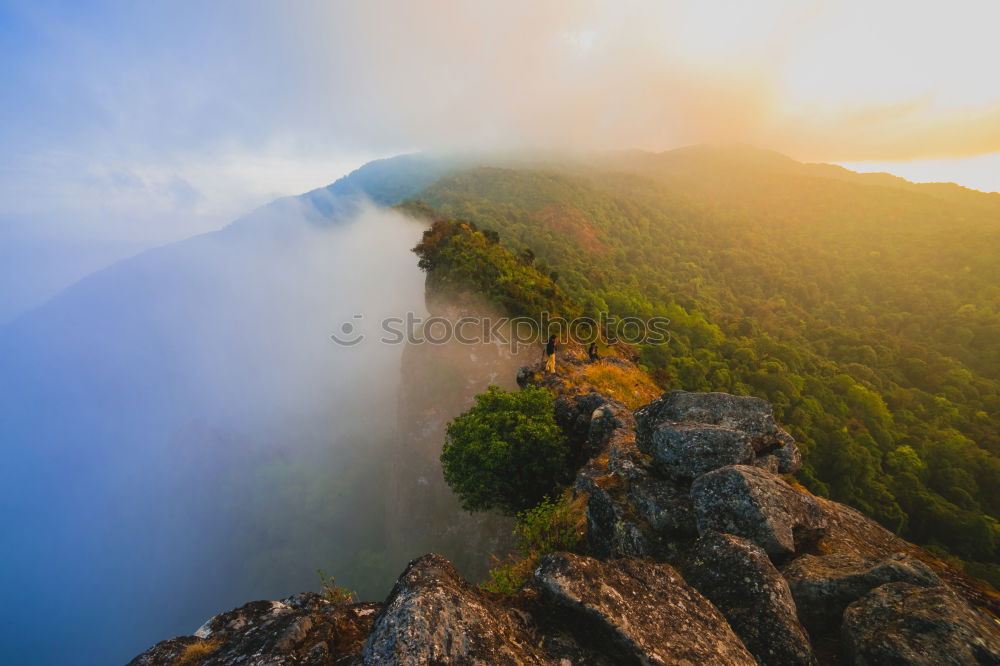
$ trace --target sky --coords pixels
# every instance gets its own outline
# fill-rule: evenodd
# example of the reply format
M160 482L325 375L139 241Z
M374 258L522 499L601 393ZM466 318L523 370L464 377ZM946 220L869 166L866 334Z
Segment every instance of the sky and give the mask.
M0 0L0 267L0 322L73 279L129 253L219 227L273 198L325 185L370 159L418 150L545 148L637 148L659 151L699 142L743 142L774 149L804 161L833 161L858 170L887 171L918 181L948 180L986 191L1000 191L1000 88L994 70L1000 59L1000 4L990 0L923 3L889 0L723 2L540 0L501 3L470 0L335 2L304 0L288 3L257 0L110 2Z

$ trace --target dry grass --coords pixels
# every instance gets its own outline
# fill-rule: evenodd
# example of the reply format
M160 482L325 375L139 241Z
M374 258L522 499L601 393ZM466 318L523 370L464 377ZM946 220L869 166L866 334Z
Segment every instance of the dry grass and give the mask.
M196 666L202 662L206 657L217 649L221 643L217 640L203 640L187 646L174 662L172 666Z
M626 368L602 361L598 361L586 366L582 373L583 378L598 390L622 402L631 409L635 409L650 402L659 396L662 392L645 372L636 367Z

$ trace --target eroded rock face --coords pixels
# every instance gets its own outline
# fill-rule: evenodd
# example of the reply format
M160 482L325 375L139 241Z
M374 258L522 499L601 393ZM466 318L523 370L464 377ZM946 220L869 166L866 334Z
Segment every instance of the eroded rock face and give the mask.
M778 473L793 473L801 467L801 459L792 437L775 424L770 404L759 398L718 393L696 393L681 391L672 391L636 411L636 440L640 449L652 455L659 468L666 474L689 479L722 466L738 464L752 464L757 457L772 457Z
M799 614L806 626L817 632L828 632L840 626L843 613L848 604L860 598L873 589L887 583L902 582L925 587L941 585L941 581L932 570L921 562L901 553L895 553L883 559L874 561L865 559L846 553L833 552L822 556L805 554L792 561L781 569L799 608Z
M686 583L677 571L668 565L629 560L606 562L567 553L557 553L543 557L534 575L534 581L548 600L568 615L566 619L603 646L605 651L621 655L624 661L645 664L755 664L754 660L715 607Z
M555 419L565 433L572 449L572 455L581 465L604 449L616 430L629 427L634 424L630 410L623 404L596 392L590 392L585 394L559 397L555 404Z
M963 600L944 586L922 587L902 582L881 585L849 606L844 614L843 635L846 647L855 664L868 665L898 664L947 666L1000 664L1000 630L995 621L974 610Z
M204 656L196 662L201 666L219 666L233 664L252 666L278 666L286 664L322 665L358 657L381 605L376 603L338 604L327 601L315 593L303 593L278 601L257 601L211 618L194 636L182 637L162 642L135 658L128 666L164 666L173 664L189 650L199 650Z
M685 579L715 605L725 616L736 633L762 666L811 665L816 663L808 635L798 620L796 605L788 585L761 547L745 538L709 531L700 537L690 553L683 571Z
M694 481L691 487L691 496L696 514L699 533L703 534L710 530L746 537L761 546L771 556L781 557L796 552L796 541L809 541L818 538L827 526L826 518L814 498L793 488L781 478L757 467L734 465L706 473Z
M542 664L548 662L538 649L521 616L488 600L484 594L467 583L447 560L438 555L430 554L414 560L400 577L375 622L363 652L364 664L422 665L427 664Z

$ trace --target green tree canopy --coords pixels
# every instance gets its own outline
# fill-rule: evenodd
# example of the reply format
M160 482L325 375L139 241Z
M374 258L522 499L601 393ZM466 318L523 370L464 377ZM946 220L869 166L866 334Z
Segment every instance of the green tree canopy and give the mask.
M449 424L441 458L445 480L461 499L463 507L469 511L496 509L511 515L534 506L553 490L560 475L566 471L568 445L554 418L554 399L547 390L530 386L519 392L508 392L496 386L490 386L486 392L476 396L476 404Z

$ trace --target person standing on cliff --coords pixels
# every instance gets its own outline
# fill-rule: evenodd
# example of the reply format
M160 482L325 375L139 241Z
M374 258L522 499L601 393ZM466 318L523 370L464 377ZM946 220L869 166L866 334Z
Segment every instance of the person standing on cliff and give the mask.
M547 358L545 370L549 373L555 373L556 369L556 357L557 339L555 334L550 336L546 345L545 351Z

